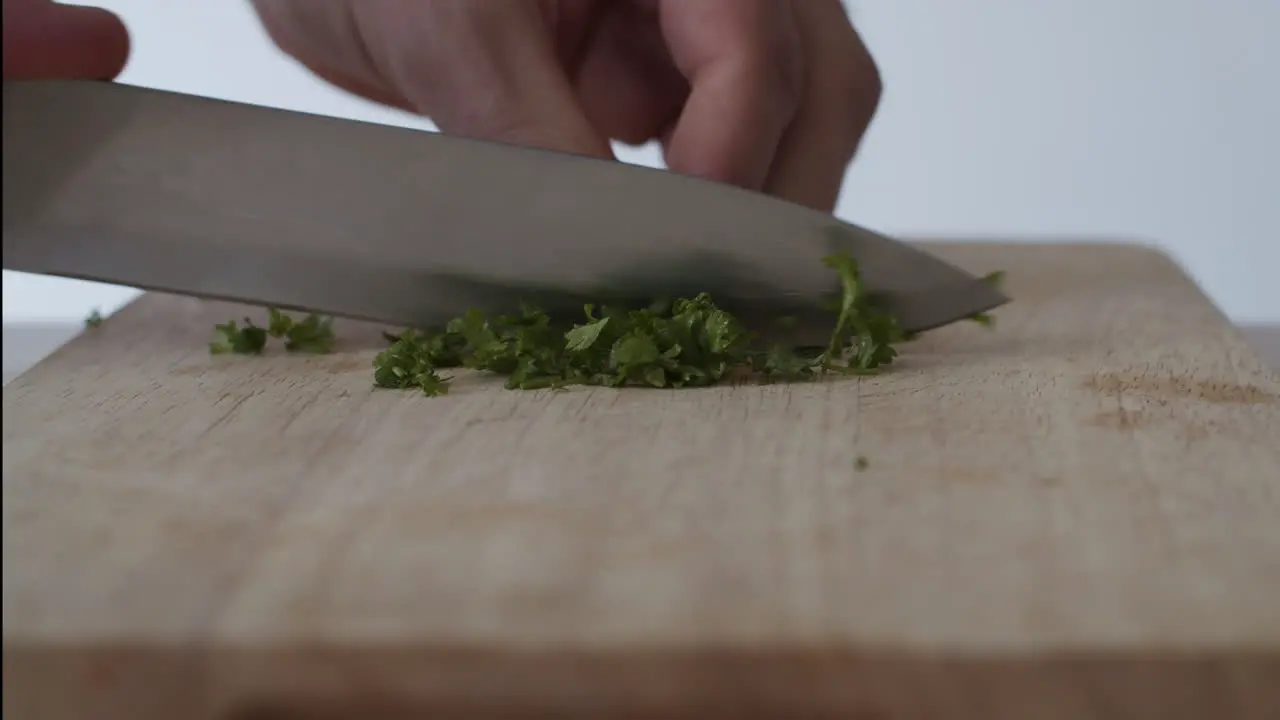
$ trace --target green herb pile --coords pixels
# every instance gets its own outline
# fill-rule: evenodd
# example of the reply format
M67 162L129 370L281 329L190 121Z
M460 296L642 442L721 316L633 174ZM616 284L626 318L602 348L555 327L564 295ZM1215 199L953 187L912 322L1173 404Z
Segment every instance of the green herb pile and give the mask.
M586 306L580 321L566 328L538 307L525 305L518 314L490 317L475 309L439 328L385 335L391 344L373 360L374 384L380 388L417 389L430 396L447 394L452 378L439 372L462 367L506 376L506 388L526 390L583 386L679 388L715 385L733 375L753 375L768 380L802 380L825 374L868 374L891 364L899 356L895 345L912 339L890 315L876 308L861 282L857 262L840 253L823 260L840 277L840 298L831 308L836 321L825 347L801 348L778 342L764 344L733 315L717 306L709 295L658 303L642 309ZM283 339L288 352L328 353L333 349L332 319L311 315L298 322L271 307L268 326L262 329L246 318L242 327L234 321L216 327L216 339L209 344L211 353L261 354L270 338ZM988 327L993 323L991 316L979 313L970 319ZM1002 282L1002 272L984 278L995 286Z
M799 349L779 343L761 347L735 316L718 307L707 294L637 309L585 306L582 321L566 330L555 326L543 310L527 306L518 314L491 318L476 309L434 331L410 331L388 338L393 344L374 359L375 385L386 388L418 388L430 396L446 393L451 379L438 371L461 367L506 375L506 388L530 390L580 385L619 387L633 385L668 389L714 385L734 373L751 373L773 380L798 380L826 373L870 373L893 362L897 355L894 345L907 339L895 319L873 307L863 289L855 260L845 255L833 255L824 260L839 275L842 290L834 328L826 347Z
M320 354L331 352L335 338L332 328L332 319L310 314L301 321L297 321L274 308L269 308L269 322L266 328L257 326L249 319L245 317L243 327L238 326L235 320L215 327L215 340L210 343L210 353L261 354L265 348L269 338L283 339L286 351Z

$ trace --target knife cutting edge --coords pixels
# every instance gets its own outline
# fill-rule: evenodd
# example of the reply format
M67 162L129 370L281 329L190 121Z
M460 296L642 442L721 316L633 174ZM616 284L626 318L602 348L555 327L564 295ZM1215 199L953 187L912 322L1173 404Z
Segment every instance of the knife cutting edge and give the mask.
M472 308L508 310L512 292L532 292L552 305L547 310L580 310L583 298L670 297L706 291L727 304L802 312L836 290L836 278L820 260L834 250L845 249L859 263L864 281L908 332L920 332L990 310L1009 300L987 283L911 246L810 209L757 193L680 174L604 160L111 83L87 81L38 80L3 83L3 254L4 268L410 326L429 327Z

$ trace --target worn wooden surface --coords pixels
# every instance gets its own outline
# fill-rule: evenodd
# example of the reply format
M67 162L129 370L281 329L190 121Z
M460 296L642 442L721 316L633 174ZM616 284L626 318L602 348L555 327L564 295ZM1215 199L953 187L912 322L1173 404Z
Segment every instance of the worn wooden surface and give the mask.
M2 379L5 384L29 369L49 354L85 330L83 323L67 322L47 323L16 322L3 324L3 343L0 347L3 355ZM1280 323L1241 325L1239 329L1242 336L1247 342L1273 370L1280 371Z
M998 312L998 331L957 325L922 338L886 376L798 385L663 391L509 392L491 378L465 377L442 399L371 389L370 362L382 328L338 324L343 347L332 357L209 357L211 326L243 310L153 294L83 335L4 388L4 714L17 718L310 718L507 717L546 711L574 717L765 715L803 711L874 720L905 718L1274 718L1280 706L1280 382L1175 265L1154 252L1128 247L941 245L932 250L976 272L1006 268L1014 303Z

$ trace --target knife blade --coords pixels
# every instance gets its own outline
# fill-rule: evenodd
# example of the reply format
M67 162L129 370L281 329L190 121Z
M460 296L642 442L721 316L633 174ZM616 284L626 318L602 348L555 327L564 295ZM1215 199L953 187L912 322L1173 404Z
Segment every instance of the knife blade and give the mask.
M419 327L434 326L473 307L501 313L517 296L539 302L550 311L580 310L583 300L669 297L706 291L727 307L806 313L838 288L834 275L820 260L841 248L858 260L866 285L909 332L920 332L992 309L1008 301L989 284L918 249L823 213L758 193L671 172L610 161L107 82L44 80L3 83L3 262L6 269L107 282L139 288Z

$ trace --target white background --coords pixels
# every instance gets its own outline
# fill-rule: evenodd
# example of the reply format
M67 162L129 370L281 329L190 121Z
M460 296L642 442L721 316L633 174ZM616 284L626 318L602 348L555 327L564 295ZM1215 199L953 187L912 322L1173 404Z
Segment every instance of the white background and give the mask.
M1280 169L1280 1L1267 0L853 0L853 17L882 68L886 84L885 102L851 174L838 213L843 217L890 233L1136 239L1159 244L1173 254L1232 319L1241 322L1280 321ZM245 1L223 0L100 0L123 16L133 35L133 55L121 81L261 104L398 124L429 124L356 100L314 79L270 46ZM128 289L4 272L3 320L79 320L94 306L110 312L136 294ZM658 164L657 155L648 149L623 153L627 160Z

